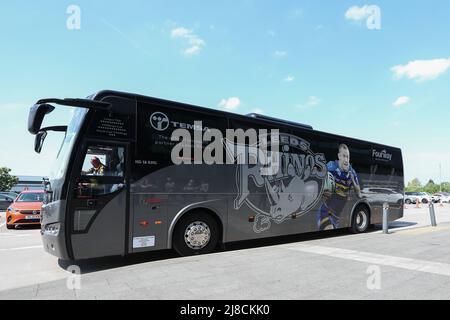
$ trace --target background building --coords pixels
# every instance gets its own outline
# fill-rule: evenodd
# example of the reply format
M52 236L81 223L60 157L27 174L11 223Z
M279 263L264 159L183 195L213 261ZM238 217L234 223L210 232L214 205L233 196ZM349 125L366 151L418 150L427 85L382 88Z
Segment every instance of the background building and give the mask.
M41 176L16 176L19 178L19 182L10 190L18 193L22 191L27 188L30 190L37 189L43 189L43 185L42 184L43 177Z

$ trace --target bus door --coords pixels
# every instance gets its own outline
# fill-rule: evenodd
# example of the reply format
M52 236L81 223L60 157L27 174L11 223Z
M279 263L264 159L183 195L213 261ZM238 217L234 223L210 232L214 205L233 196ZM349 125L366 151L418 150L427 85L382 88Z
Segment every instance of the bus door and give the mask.
M71 184L68 202L68 228L70 232L70 242L74 259L84 259L96 257L126 254L127 228L127 215L129 200L127 153L129 146L124 144L105 142L90 140L85 143L82 151L77 156L74 174Z

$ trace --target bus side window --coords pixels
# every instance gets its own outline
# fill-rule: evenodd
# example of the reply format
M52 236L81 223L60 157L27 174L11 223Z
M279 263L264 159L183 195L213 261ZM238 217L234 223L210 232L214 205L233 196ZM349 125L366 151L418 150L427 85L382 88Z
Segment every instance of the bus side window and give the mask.
M125 147L116 147L100 145L88 146L85 156L80 174L80 180L77 187L76 194L78 198L97 196L112 193L119 190L123 187L124 183L125 151Z
M124 148L122 147L90 146L87 150L83 164L81 174L85 176L110 176L123 177L124 170Z

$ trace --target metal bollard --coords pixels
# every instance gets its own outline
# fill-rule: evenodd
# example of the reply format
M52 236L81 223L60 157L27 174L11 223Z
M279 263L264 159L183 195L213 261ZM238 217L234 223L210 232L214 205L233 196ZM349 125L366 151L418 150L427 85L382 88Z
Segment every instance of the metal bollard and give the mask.
M435 214L435 210L434 205L432 201L430 201L429 206L430 216L431 224L434 228L435 227L437 226Z
M389 213L389 205L388 203L384 203L383 206L383 233L385 234L389 234L389 221L388 217Z

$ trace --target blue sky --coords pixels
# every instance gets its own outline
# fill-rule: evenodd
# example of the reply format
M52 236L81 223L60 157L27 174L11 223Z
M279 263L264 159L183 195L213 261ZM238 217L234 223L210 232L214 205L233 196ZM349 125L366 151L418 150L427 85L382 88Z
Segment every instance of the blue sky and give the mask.
M33 153L33 138L26 130L28 107L41 97L83 97L102 89L127 91L242 113L257 111L273 116L310 124L320 130L397 146L403 149L407 180L417 177L425 183L430 177L439 182L439 162L444 180L450 181L450 44L448 33L450 29L450 1L272 1L266 0L224 1L136 1L130 0L119 3L107 1L24 1L4 2L0 3L0 106L4 121L0 126L0 165L12 168L14 174L47 175L61 138L58 134L49 135L42 155ZM75 4L81 11L81 29L67 29L68 8ZM368 29L366 21L373 13L368 5L376 5L381 11L381 30ZM60 109L48 120L48 124L67 122L70 115L67 109Z

